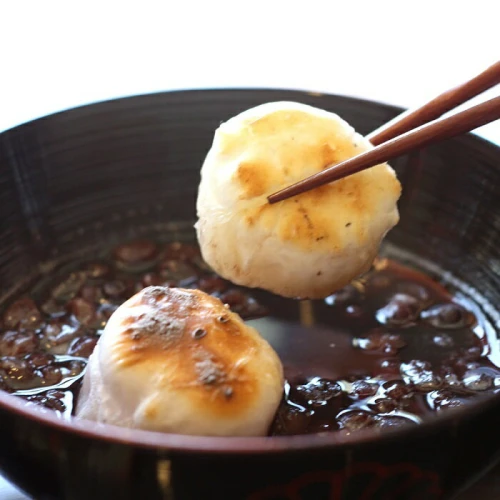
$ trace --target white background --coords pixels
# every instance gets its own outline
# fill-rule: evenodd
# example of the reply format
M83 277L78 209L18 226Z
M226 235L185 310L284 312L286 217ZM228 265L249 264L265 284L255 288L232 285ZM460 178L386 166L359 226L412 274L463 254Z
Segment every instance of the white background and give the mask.
M253 86L300 88L359 96L406 106L414 106L469 78L500 58L500 2L496 0L343 1L329 0L176 1L94 2L0 0L0 130L45 114L77 105L113 97L175 88ZM483 131L490 138L500 137L500 127L493 125Z
M272 1L176 1L93 2L0 0L0 130L63 109L113 97L179 88L222 87L287 87L351 95L412 107L473 76L500 58L500 1L494 0L342 1ZM481 129L481 134L500 144L500 126L498 122ZM3 484L0 478L0 499L7 500L20 498ZM489 97L500 94L498 90L488 92Z

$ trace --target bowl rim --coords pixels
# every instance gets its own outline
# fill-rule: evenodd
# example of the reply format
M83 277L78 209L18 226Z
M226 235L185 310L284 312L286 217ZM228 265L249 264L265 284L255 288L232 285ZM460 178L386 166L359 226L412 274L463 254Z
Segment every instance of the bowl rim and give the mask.
M428 434L435 434L441 430L455 429L460 425L495 407L500 407L500 394L493 395L468 406L449 410L445 413L430 416L421 424L402 427L376 432L372 429L361 430L348 434L338 432L284 436L238 437L199 436L175 434L127 428L71 417L63 420L52 410L37 406L8 393L0 390L0 410L6 410L25 420L45 426L52 430L74 435L84 439L96 439L110 443L184 454L221 454L252 455L315 451L330 449L341 449L365 446L376 446L382 442L387 443L424 437Z
M387 443L401 440L401 438L415 438L447 428L454 427L481 414L496 406L500 406L500 393L488 397L472 404L428 417L422 424L407 426L376 432L371 429L361 430L351 434L346 434L339 432L286 436L235 437L193 436L126 428L72 417L64 420L51 410L36 406L4 391L0 391L0 409L14 414L18 417L47 427L51 430L75 435L83 439L88 438L102 440L110 443L187 454L225 454L250 455L315 451L334 448L339 449L366 446L375 446L381 442ZM0 131L0 138L4 135L56 116L78 110L127 101L136 98L157 96L167 94L209 94L225 92L234 93L260 92L273 93L293 93L298 96L303 95L345 100L353 103L374 105L396 113L403 112L404 108L394 105L358 97L297 89L254 87L236 88L207 88L179 89L132 95L98 101L58 111L17 125L9 129ZM486 139L469 133L460 140L471 140L478 145L499 151L500 147Z

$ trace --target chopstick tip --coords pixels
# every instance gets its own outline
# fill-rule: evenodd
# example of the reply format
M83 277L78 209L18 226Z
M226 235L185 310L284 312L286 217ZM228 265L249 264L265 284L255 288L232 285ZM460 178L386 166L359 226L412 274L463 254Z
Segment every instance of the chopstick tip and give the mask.
M272 205L280 201L279 196L278 198L279 192L277 192L272 194L267 197L268 203Z

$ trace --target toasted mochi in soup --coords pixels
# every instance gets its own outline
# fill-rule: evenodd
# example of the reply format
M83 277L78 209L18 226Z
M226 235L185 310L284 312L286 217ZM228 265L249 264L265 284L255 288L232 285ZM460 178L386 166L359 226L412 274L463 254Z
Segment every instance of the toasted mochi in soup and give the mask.
M268 204L267 196L278 190L370 149L372 145L336 114L302 104L290 102L277 102L257 106L234 117L220 126L202 168L197 203L197 234L204 260L218 273L234 283L250 287L259 287L287 297L322 298L339 289L369 269L386 234L399 220L397 205L401 187L392 168L385 163L273 205Z
M266 434L280 402L283 392L283 372L281 363L275 352L256 330L248 326L217 299L198 290L187 290L178 288L148 287L121 305L110 318L89 362L77 406L76 415L86 419L123 426L172 433L213 436L257 436Z

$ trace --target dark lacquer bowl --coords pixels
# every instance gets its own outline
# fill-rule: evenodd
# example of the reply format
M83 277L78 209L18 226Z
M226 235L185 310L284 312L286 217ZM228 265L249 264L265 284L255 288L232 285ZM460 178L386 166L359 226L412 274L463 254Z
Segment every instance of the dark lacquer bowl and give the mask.
M340 499L446 499L469 483L498 459L500 447L500 396L450 412L416 426L376 435L367 430L346 437L338 434L271 438L207 438L160 434L99 425L83 421L58 419L49 412L36 412L22 401L2 392L0 396L0 467L3 474L35 499L249 499L257 500ZM36 278L42 263L60 259L94 244L135 234L152 225L168 228L171 222L193 222L200 167L219 122L248 108L272 100L295 100L339 113L363 134L371 131L401 112L397 108L355 99L282 90L210 90L161 93L116 100L78 108L33 121L0 134L0 292L4 297ZM389 241L447 270L480 292L491 322L499 322L494 309L486 304L500 304L500 149L471 135L448 141L393 163L405 188L400 204L401 222L390 234Z

